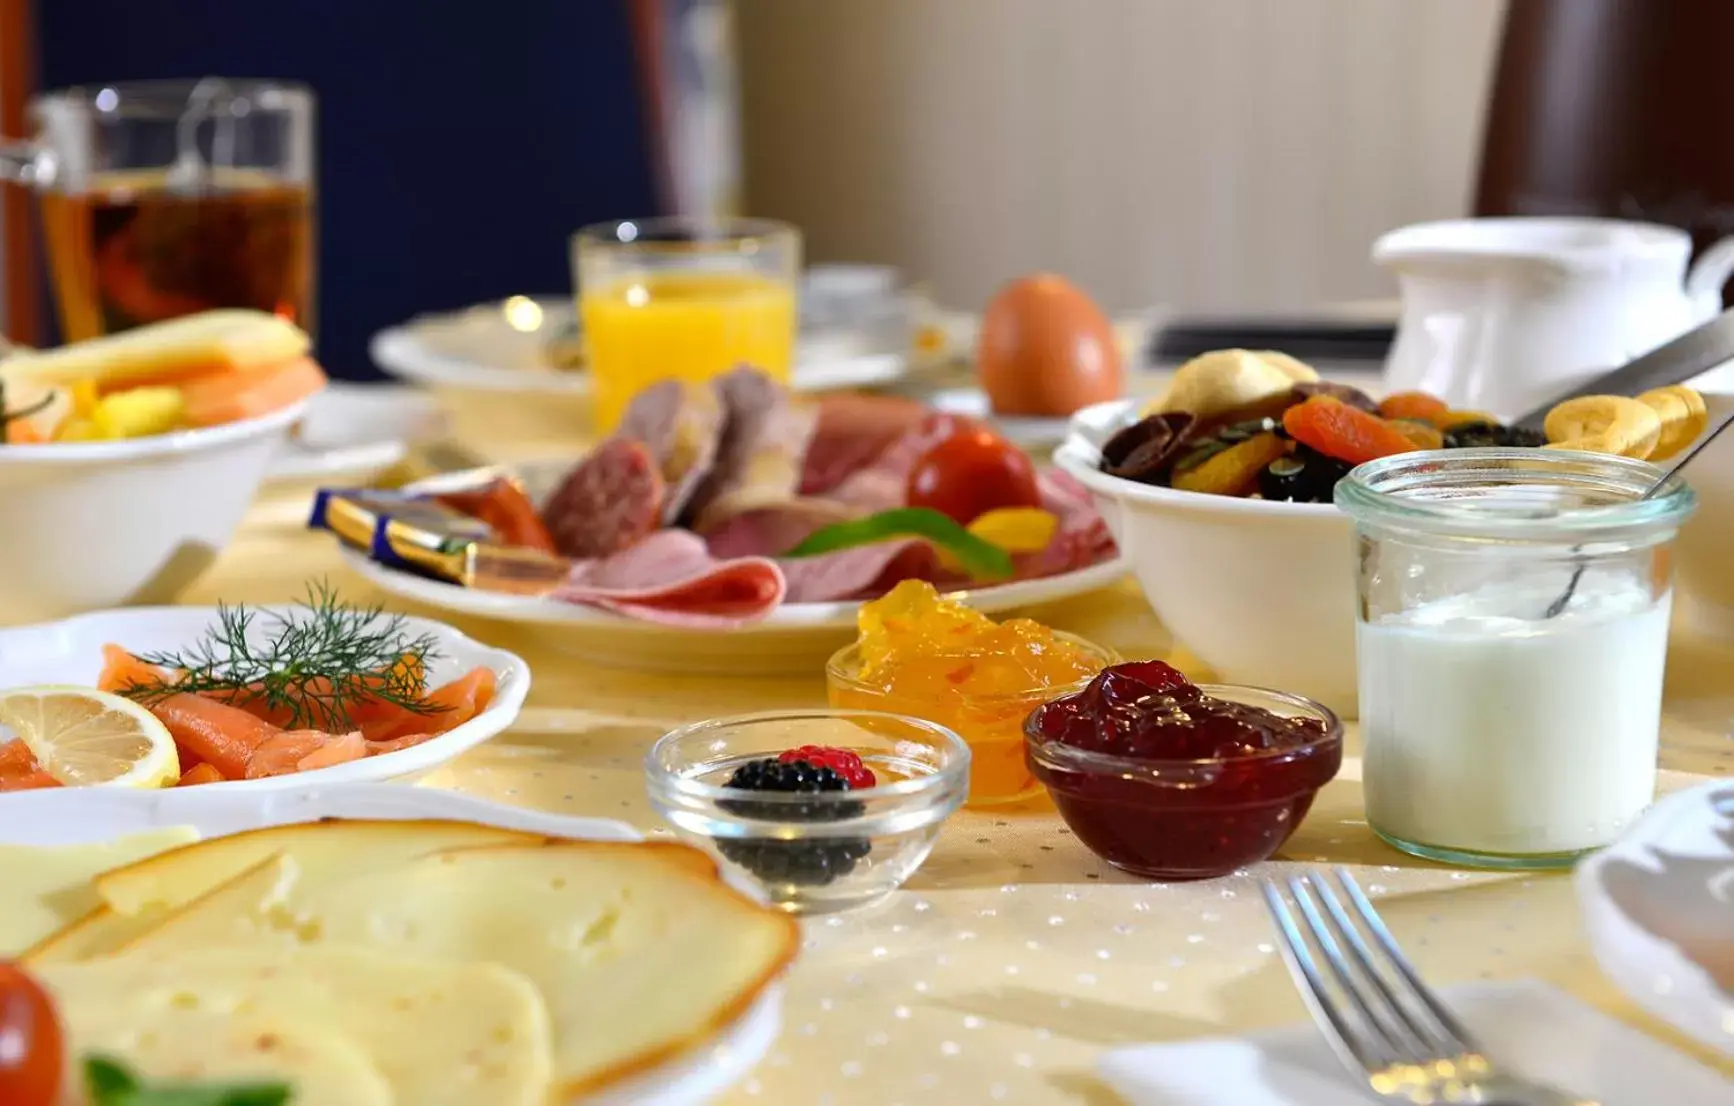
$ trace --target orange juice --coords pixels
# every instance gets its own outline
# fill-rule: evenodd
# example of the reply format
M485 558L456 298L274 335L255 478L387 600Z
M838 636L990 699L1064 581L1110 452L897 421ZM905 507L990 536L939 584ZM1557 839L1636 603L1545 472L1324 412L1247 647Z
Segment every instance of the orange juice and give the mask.
M632 396L644 386L669 378L702 382L746 363L786 383L791 370L796 322L795 293L789 282L753 272L714 272L688 269L640 274L581 291L579 302L587 361L593 379L597 430L606 434L617 425Z

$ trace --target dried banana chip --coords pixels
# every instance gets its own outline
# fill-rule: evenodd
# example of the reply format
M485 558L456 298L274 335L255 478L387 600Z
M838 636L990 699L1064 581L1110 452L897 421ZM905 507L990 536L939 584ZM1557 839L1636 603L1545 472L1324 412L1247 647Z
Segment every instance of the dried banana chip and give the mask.
M1288 374L1253 352L1242 349L1229 349L1204 353L1181 365L1164 396L1144 413L1151 414L1181 411L1190 412L1203 422L1222 412L1234 410L1289 391L1294 383Z
M1701 395L1693 389L1683 385L1674 385L1652 390L1639 395L1636 399L1656 411L1662 422L1658 443L1647 459L1653 461L1663 461L1673 457L1693 442L1708 426L1707 408Z
M1584 396L1566 401L1554 407L1546 416L1544 428L1550 447L1616 454L1637 459L1647 459L1657 447L1662 427L1661 416L1652 407L1635 399L1618 396Z

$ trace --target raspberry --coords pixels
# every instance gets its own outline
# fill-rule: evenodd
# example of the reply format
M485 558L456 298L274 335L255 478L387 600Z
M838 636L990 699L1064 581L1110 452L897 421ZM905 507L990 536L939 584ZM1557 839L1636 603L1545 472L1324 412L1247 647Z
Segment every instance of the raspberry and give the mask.
M863 788L876 786L876 778L873 772L865 766L859 755L850 750L838 748L807 745L786 751L777 758L779 762L785 764L803 762L828 768L844 779L851 789Z

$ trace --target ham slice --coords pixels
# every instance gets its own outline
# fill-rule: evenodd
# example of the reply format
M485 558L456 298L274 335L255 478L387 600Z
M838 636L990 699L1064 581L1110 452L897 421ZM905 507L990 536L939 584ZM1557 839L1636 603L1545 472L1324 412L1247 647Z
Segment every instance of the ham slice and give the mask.
M702 538L685 530L661 530L620 553L575 564L568 580L553 592L554 599L594 606L636 619L669 625L702 628L732 628L765 618L785 599L786 579L775 562L759 556L720 561L710 555Z
M857 508L863 515L904 505L909 476L921 456L957 431L958 421L948 416L938 416L927 419L920 425L906 431L882 449L870 464L855 471L829 491L826 498Z
M783 559L777 562L787 581L788 602L823 602L879 596L904 579L918 578L939 582L946 577L934 547L924 539L899 539L796 559Z
M751 556L777 557L785 554L814 532L834 523L860 517L861 512L826 499L795 499L782 504L747 509L708 521L699 531L705 538L711 554L720 559Z
M807 496L822 495L841 484L846 478L871 464L893 442L925 421L932 412L926 405L909 398L844 392L828 395L819 400L816 425L803 462L800 493Z

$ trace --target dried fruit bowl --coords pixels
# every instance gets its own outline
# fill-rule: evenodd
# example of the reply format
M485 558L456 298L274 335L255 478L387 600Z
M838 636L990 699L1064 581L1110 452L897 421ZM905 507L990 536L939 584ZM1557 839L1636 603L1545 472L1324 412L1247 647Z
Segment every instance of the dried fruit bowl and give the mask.
M731 873L757 886L770 902L793 913L827 913L866 905L895 891L925 860L945 819L962 805L968 790L970 750L955 733L936 723L874 711L817 710L761 713L706 721L674 730L657 741L647 756L645 768L650 801L683 838L711 850ZM742 767L810 746L852 751L876 778L875 785L837 790L758 790L726 785Z
M1091 490L1156 615L1174 636L1218 676L1234 683L1289 688L1319 701L1344 717L1353 717L1356 705L1355 594L1350 521L1333 505L1271 501L1214 495L1140 483L1098 472L1099 446L1113 431L1136 420L1135 401L1119 400L1086 408L1073 417L1066 441L1055 455L1055 462Z
M1302 744L1228 758L1173 760L1134 758L1079 748L1044 737L1037 712L1026 723L1026 751L1032 771L1046 786L1060 814L1080 841L1108 863L1134 874L1165 880L1214 878L1273 856L1305 817L1318 790L1335 776L1341 764L1343 734L1340 720L1327 708L1299 696L1245 686L1198 684L1198 690L1213 698L1260 708L1283 717L1313 719L1323 724L1323 734Z

